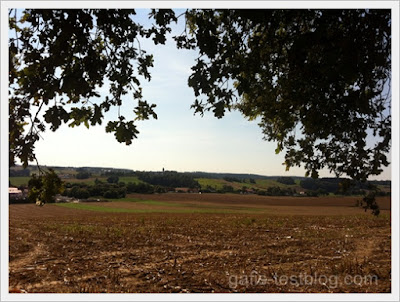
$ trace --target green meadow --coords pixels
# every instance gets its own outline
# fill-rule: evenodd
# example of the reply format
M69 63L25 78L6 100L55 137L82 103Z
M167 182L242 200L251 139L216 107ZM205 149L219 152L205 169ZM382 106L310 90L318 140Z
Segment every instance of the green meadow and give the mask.
M247 207L237 207L226 205L227 206L211 205L205 205L194 203L179 203L150 200L142 200L134 198L124 198L105 203L104 205L84 203L61 203L53 204L56 206L79 210L84 210L100 212L117 213L204 213L227 214L236 213L240 214L265 212L265 210ZM142 205L146 206L144 209ZM126 203L126 205L122 204Z

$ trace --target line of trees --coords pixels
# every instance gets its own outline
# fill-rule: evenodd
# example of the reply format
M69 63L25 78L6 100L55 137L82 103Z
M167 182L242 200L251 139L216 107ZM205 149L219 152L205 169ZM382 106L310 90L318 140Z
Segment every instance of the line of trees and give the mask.
M163 172L137 172L136 174L141 181L154 185L166 187L174 187L172 188L181 187L196 188L200 188L200 184L189 174L180 173L173 171L167 171Z
M245 179L247 178L240 178L232 176L224 176L222 179L228 182L232 182L245 183L249 182L247 183L255 184L256 182L257 181L253 178Z
M96 179L94 186L86 183L69 183L65 184L65 189L62 195L79 199L86 199L92 197L100 197L104 198L117 199L126 197L126 194L136 193L145 194L161 193L165 193L174 189L160 186L154 186L150 184L146 183L134 183L130 182L128 183L120 182L116 183L112 182L103 182Z
M82 170L78 172L75 177L78 179L87 179L91 177L91 173L88 171Z
M228 182L237 182L242 183L243 181L244 180L236 177L229 176L225 176L227 177L223 177L223 181L224 180Z
M62 194L64 196L76 198L81 199L86 199L92 197L99 197L115 199L122 198L126 196L127 192L127 188L122 184L111 184L102 182L98 182L94 185L90 185L85 183L73 183L75 184L67 183L65 186L66 188Z
M340 178L326 178L316 179L308 178L300 181L300 186L308 191L309 194L313 194L313 196L320 195L327 195L330 193L342 195L363 195L370 190L377 189L376 184L382 184L379 182L362 182L352 181L348 179ZM387 194L378 190L376 193L378 195L385 195ZM387 182L384 183L387 184Z
M19 170L13 169L9 169L9 177L29 177L30 175L31 170L28 168Z
M278 179L277 177L277 182L288 185L294 185L295 183L294 179L291 177L279 177Z
M269 187L265 190L258 190L257 194L259 195L272 196L292 196L297 194L297 193L296 189L292 188L284 188L277 186L271 186L273 187Z

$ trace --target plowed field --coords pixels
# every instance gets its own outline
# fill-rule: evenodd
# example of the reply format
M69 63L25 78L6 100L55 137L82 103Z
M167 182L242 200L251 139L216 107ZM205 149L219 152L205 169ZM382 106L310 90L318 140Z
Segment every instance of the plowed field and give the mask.
M381 215L376 217L354 206L356 198L342 198L336 197L318 198L266 197L249 195L187 194L161 194L157 195L133 195L123 201L71 204L48 204L42 207L31 205L10 205L10 263L9 272L11 292L162 292L391 292L391 255L390 198L380 198Z

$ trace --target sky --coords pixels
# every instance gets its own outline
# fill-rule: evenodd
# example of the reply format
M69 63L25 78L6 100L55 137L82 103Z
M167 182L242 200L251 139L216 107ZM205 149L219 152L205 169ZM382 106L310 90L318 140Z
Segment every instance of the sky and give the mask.
M154 67L149 70L152 76L151 82L141 81L144 99L156 105L157 120L152 119L137 123L140 133L130 146L117 142L113 134L104 132L107 121L118 119L117 110L112 110L107 113L101 126L87 128L83 126L71 128L64 124L55 133L48 130L42 134L42 138L36 145L36 155L40 165L79 167L83 166L119 168L152 171L170 170L181 171L196 171L238 173L250 173L264 175L305 176L304 168L294 167L285 172L284 153L275 154L276 143L263 140L262 132L256 121L249 121L238 112L227 112L224 118L217 120L210 111L202 117L194 114L194 110L190 108L195 98L193 91L186 83L198 53L194 51L177 49L173 40L169 38L165 46L156 46L149 40L141 40L141 47L154 55ZM137 102L127 96L120 113L127 118L135 118L132 111ZM383 173L372 179L391 179L391 167L389 166ZM147 22L146 10L138 10L138 22ZM173 30L172 35L181 33L184 25L180 22ZM324 177L335 176L322 169L319 176ZM107 87L103 87L99 91L103 96Z
M283 157L274 155L275 145L262 140L262 133L256 122L248 122L239 112L228 112L224 118L218 119L210 113L203 116L194 115L194 110L190 108L195 98L193 90L186 84L198 52L177 49L173 40L169 39L165 46L156 46L149 40L141 40L141 47L154 55L154 66L150 71L152 78L151 82L142 81L144 99L156 104L157 120L151 119L138 123L139 137L129 146L118 143L112 134L106 133L103 126L98 126L87 129L83 127L72 129L66 126L56 132L45 132L42 139L37 145L36 150L39 162L47 165L76 166L99 166L158 171L163 169L181 171L195 171L253 173L266 175L281 174L286 170L282 167ZM136 103L127 97L120 113L128 118L134 116L132 110ZM139 22L147 22L146 11L138 11ZM183 23L173 27L172 35L183 32ZM117 118L117 113L114 109L103 124L110 120ZM293 175L304 175L303 170L291 171Z

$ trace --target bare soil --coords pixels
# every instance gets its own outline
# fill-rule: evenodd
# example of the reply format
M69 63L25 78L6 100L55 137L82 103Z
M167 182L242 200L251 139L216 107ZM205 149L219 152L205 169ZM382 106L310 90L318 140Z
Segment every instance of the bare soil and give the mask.
M253 207L263 209L262 213L247 214L173 213L109 213L70 209L48 204L43 207L32 205L9 205L10 244L9 292L149 292L153 293L170 292L391 292L391 253L390 198L381 198L379 202L383 211L378 218L355 207L355 198L301 198L203 194L161 194L157 195L136 195L131 197L169 202L234 207ZM114 202L101 204L118 208L140 206L134 202ZM142 207L152 207L143 203Z
M182 202L191 203L195 202L203 204L207 203L218 204L223 204L245 206L249 206L253 205L260 206L312 206L319 207L323 206L346 207L355 207L356 201L363 197L351 196L347 197L339 196L315 197L302 197L280 196L265 196L249 194L222 194L212 193L206 194L184 193L167 193L165 194L130 194L127 196L147 200L153 200L175 202ZM379 205L382 210L390 210L391 200L390 196L386 196L377 198Z

